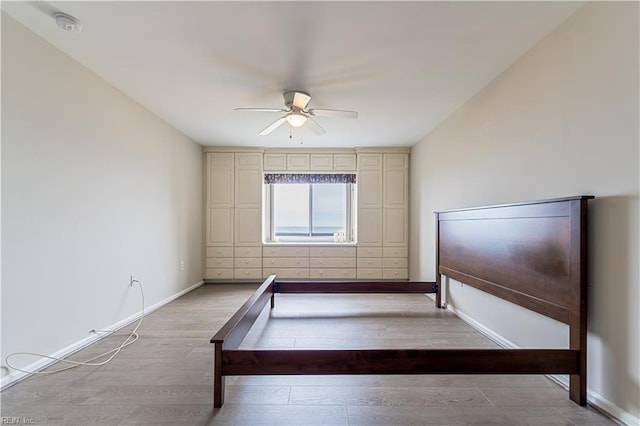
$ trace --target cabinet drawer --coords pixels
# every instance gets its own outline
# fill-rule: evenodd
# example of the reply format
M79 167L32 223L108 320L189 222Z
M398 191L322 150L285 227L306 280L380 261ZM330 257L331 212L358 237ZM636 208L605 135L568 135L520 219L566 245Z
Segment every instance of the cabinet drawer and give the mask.
M382 268L383 262L382 263L382 258L358 258L357 261L357 267L360 268L370 269L373 268Z
M231 247L206 247L206 252L205 257L209 258L212 257L233 257L233 248Z
M310 257L356 257L356 247L310 247Z
M383 279L407 279L408 277L408 270L406 269L383 269Z
M209 268L205 268L205 279L233 279L233 269L229 268L227 269Z
M357 268L357 278L360 279L382 279L383 274L381 269L380 269Z
M282 268L263 268L263 278L267 278L271 275L276 275L278 279L309 279L309 269Z
M374 257L380 258L383 256L383 252L382 248L378 247L358 247L357 250L357 256L358 258L365 257Z
M251 257L255 257L260 258L262 255L262 247L236 247L234 253L236 258L237 257L246 257L244 258Z
M309 257L309 247L263 247L263 257Z
M259 258L235 258L234 263L235 268L256 268L261 269L262 267L262 259L258 257Z
M234 279L262 279L262 268L238 268L234 270Z
M383 257L408 257L408 249L405 247L387 247L383 248Z
M232 268L233 266L233 258L207 258L205 261L205 267L208 268Z
M319 257L320 258L315 258L311 257L309 263L311 268L355 268L356 264L356 257L329 258Z
M383 261L383 268L387 269L387 268L391 269L398 268L407 268L408 266L408 261L406 257L404 258L384 258Z
M263 268L307 268L309 265L309 259L305 257L301 258L262 258L262 264Z
M353 269L310 269L309 274L311 279L356 279L356 270L352 268Z

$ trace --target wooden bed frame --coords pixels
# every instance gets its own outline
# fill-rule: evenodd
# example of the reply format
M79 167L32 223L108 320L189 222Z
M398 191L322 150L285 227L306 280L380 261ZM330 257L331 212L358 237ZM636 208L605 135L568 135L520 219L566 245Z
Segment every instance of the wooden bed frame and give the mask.
M224 401L224 376L250 375L399 374L570 374L570 400L586 406L587 302L587 202L593 196L578 196L565 198L449 211L436 213L436 282L353 281L349 282L315 281L276 281L274 274L267 279L211 340L214 345L214 407L221 407ZM436 306L441 307L445 294L442 275L456 280L569 325L569 349L426 349L240 350L239 346L269 300L274 309L276 293L436 293Z

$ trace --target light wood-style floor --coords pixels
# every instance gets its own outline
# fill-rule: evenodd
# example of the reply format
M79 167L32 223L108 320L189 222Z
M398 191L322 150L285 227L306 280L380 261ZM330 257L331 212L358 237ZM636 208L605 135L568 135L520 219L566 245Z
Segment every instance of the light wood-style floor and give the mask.
M141 328L139 341L123 350L110 364L100 367L84 367L52 375L30 378L2 392L1 415L31 419L38 425L447 425L607 425L614 424L590 407L579 407L571 402L566 391L542 376L269 376L228 378L225 406L213 410L212 381L213 352L208 340L258 286L233 284L203 286L147 316ZM435 309L432 301L423 295L278 295L275 310L266 309L243 343L243 347L366 348L493 347L493 343L448 312ZM111 336L74 355L73 359L85 359L111 348L120 337Z

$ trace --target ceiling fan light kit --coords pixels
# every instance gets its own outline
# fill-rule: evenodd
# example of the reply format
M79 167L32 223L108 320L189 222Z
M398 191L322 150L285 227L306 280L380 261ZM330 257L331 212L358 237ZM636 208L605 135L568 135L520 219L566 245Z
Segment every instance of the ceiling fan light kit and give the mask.
M272 123L259 133L261 137L269 134L286 122L287 122L293 127L301 127L307 123L313 132L319 135L327 133L311 116L346 118L354 119L358 117L357 111L325 109L306 109L312 97L308 93L300 91L288 91L283 93L283 96L286 109L262 108L235 108L236 111L269 112L283 112L286 114Z
M292 112L286 115L286 119L291 126L296 127L300 127L306 123L308 117L301 113L297 112Z

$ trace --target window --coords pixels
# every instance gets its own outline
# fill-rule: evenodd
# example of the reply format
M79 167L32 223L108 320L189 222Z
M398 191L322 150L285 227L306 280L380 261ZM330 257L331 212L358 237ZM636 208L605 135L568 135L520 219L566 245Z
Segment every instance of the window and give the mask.
M269 228L267 233L269 241L300 241L347 242L352 241L351 219L352 211L351 206L353 187L351 180L336 181L335 175L278 175L279 179L265 179L268 183L267 197L268 201L268 218L265 222ZM320 178L320 176L332 176L332 178Z

